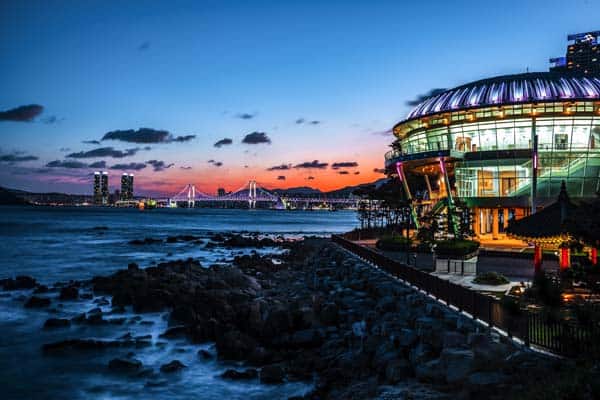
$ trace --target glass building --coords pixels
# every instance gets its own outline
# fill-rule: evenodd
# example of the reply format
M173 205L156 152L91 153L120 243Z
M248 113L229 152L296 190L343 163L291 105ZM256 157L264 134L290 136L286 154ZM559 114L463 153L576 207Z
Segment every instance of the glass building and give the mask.
M426 199L433 209L436 200L446 199L446 203L459 199L475 212L474 231L479 235L488 233L495 237L502 233L510 219L522 217L556 199L562 181L566 181L568 193L573 198L593 197L600 189L600 76L567 73L547 72L495 77L463 85L428 98L412 110L407 118L394 126L393 131L396 138L392 150L385 155L386 170L397 174L404 183L403 174L423 175L428 192ZM409 196L411 188L404 184Z
M121 179L121 184L120 199L124 201L133 200L133 184L134 176L133 174L123 173Z
M94 174L93 195L93 200L94 204L98 205L102 204L101 183L101 172L97 171Z

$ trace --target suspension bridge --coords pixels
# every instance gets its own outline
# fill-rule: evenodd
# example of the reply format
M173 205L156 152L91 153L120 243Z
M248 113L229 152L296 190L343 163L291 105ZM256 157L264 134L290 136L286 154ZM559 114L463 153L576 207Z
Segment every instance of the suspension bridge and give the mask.
M316 196L287 196L274 193L258 185L255 180L250 180L249 182L237 190L223 195L211 195L198 190L194 184L187 184L180 192L169 198L157 200L158 205L174 207L182 205L191 208L198 206L200 203L213 202L218 202L225 203L230 202L247 203L248 208L256 208L257 203L269 204L275 208L284 209L296 207L303 205L310 208L317 205L330 208L339 207L347 208L356 206L359 199L352 195L345 197L329 197L324 195Z

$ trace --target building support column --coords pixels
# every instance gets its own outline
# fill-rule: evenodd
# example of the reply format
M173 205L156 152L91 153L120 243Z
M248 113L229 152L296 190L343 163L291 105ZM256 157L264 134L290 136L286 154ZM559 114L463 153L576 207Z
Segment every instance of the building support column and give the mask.
M531 203L531 214L535 214L536 210L537 185L538 165L539 161L538 157L538 136L536 130L536 119L534 116L532 119L532 168L531 172L532 176L531 187L530 199Z
M402 162L396 162L396 171L404 189L405 194L409 203L411 218L413 222L416 229L419 230L419 224L417 216L415 209L413 205L413 201L411 193L404 173L403 166Z
M439 158L440 170L442 173L444 181L444 185L446 189L447 201L447 207L449 227L451 229L456 237L458 234L458 227L457 222L454 215L454 202L452 196L448 175L446 169L444 158L442 157Z
M493 241L498 239L499 231L499 209L495 207L492 211L493 215L492 222L492 237Z
M537 273L541 271L543 259L543 254L542 247L538 244L536 242L534 249L534 269L535 273Z
M509 212L508 208L504 208L503 211L503 228L506 230L508 228L508 224Z
M560 270L562 271L569 268L570 266L570 249L567 247L561 247L560 250Z
M590 260L593 266L597 264L597 249L596 247L592 247L591 249Z
M432 190L429 178L430 177L426 174L425 173L424 177L426 184L429 196L430 201L431 200L433 199Z
M479 236L481 231L480 228L480 212L479 208L475 207L473 210L473 231L475 235L475 236Z

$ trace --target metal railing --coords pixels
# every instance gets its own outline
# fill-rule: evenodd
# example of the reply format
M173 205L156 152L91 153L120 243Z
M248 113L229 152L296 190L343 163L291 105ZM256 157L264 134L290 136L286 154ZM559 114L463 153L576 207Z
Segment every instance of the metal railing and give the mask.
M600 357L600 329L597 321L593 324L583 325L565 321L554 321L539 313L522 310L516 313L506 310L498 299L453 283L389 258L373 249L357 244L338 235L332 235L332 241L397 278L445 303L471 315L474 319L483 321L491 327L496 327L506 332L508 336L519 338L527 347L532 344L559 355L574 357L582 355L589 357Z

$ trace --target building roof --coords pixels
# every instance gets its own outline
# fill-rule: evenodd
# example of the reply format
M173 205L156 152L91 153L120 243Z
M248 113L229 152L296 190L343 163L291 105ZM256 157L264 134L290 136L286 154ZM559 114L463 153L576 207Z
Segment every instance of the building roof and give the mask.
M542 102L586 100L600 100L600 76L589 76L563 72L539 72L514 75L506 75L472 82L446 91L426 99L413 109L408 115L407 120L423 117L428 115L465 109L507 104L514 104L534 102Z
M537 241L561 241L567 238L572 237L577 233L578 229L573 218L578 210L577 206L571 202L566 191L565 183L563 180L560 193L556 202L529 216L515 221L511 221L507 229L509 235L523 240L536 242Z

